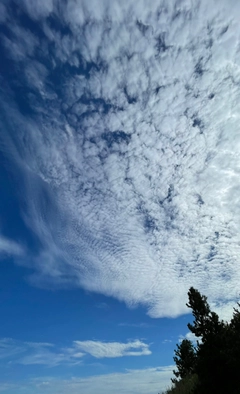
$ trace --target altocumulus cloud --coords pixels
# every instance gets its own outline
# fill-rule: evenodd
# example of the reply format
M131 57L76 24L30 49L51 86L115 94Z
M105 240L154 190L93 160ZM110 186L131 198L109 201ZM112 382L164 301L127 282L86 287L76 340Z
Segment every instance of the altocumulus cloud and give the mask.
M185 312L186 291L191 284L203 291L220 309L224 306L226 313L238 293L240 278L239 264L240 248L239 224L240 216L239 194L240 148L239 115L240 52L237 44L240 31L238 20L239 10L234 2L205 0L194 3L187 0L166 2L162 1L124 1L38 1L12 2L17 12L11 13L8 1L3 1L1 22L4 26L1 43L4 59L11 63L11 83L1 83L0 99L1 119L1 149L15 164L22 179L23 216L27 225L41 240L42 249L37 257L25 259L31 267L35 267L35 273L30 279L34 285L75 285L125 301L130 306L141 304L146 306L151 317L176 316ZM21 24L23 12L29 23L27 28ZM21 99L16 93L21 86Z

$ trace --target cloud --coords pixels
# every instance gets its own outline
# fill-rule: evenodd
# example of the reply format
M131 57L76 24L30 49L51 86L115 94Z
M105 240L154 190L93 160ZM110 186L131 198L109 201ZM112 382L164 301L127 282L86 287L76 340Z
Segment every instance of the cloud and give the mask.
M179 342L180 342L184 341L182 340L185 339L189 340L195 344L198 342L196 341L201 341L200 339L195 336L192 332L188 332L184 337L184 335L180 335L179 338Z
M163 344L172 343L172 340L166 339L163 341L162 342Z
M49 343L22 342L9 338L4 338L0 340L0 359L11 364L16 363L23 365L41 365L51 367L55 367L62 364L67 365L73 365L80 364L84 356L89 355L98 358L112 358L128 356L137 356L150 355L149 345L139 340L126 343L115 342L87 341L74 341L70 347L62 347Z
M33 392L39 394L43 392L49 394L66 394L70 392L73 394L78 394L80 391L86 394L90 394L97 392L100 394L110 394L116 390L121 394L125 393L138 394L155 394L165 389L169 384L172 374L173 366L166 366L164 367L150 368L139 370L129 370L124 373L116 373L94 376L83 378L74 377L68 380L63 380L47 377L34 379L24 382L24 386L20 381L17 387L18 392L29 393ZM7 388L7 384L5 384L6 394L8 394Z
M210 302L218 305L220 312L223 308L230 310L238 295L240 275L239 266L240 246L239 165L239 70L240 52L235 39L239 33L237 5L224 2L202 1L194 6L186 0L179 3L159 1L147 2L119 1L70 1L57 7L54 1L39 2L33 7L33 2L24 0L21 12L27 12L30 18L40 20L35 30L29 31L13 17L10 24L5 22L8 33L3 39L5 61L11 57L12 70L11 83L5 77L0 92L1 127L8 132L1 135L1 148L7 156L16 161L24 180L21 192L23 216L27 224L40 240L42 249L36 258L31 259L30 267L36 269L30 283L40 286L79 286L91 291L114 297L130 306L144 305L151 317L176 316L186 312L187 290L192 285L208 296ZM24 87L19 94L19 85Z
M61 364L70 365L75 365L81 363L81 358L85 355L78 351L73 347L69 348L58 348L52 344L48 343L20 342L10 338L5 338L0 340L0 360L4 360L4 363L13 364L17 363L23 365L41 365L51 367L55 367Z
M150 352L149 347L150 346L139 340L134 340L136 341L126 343L112 342L88 341L75 341L74 343L79 350L89 354L96 358L113 358L127 356L134 356L151 355L151 350Z
M53 10L53 0L23 0L22 5L32 19L40 19L45 18L49 16Z
M24 252L22 246L11 240L1 235L0 236L0 256L8 255L13 256L18 255L22 255Z
M0 23L2 23L6 21L7 19L7 11L5 6L4 3L1 3L0 6Z

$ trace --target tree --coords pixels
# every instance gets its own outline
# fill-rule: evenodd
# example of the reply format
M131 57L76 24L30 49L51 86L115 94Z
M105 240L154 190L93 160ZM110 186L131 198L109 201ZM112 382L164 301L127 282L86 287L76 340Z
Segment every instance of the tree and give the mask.
M198 376L200 383L197 392L206 394L215 393L222 394L239 392L239 383L234 375L235 367L239 368L240 362L239 354L240 346L238 352L235 350L237 337L239 330L235 329L240 326L240 313L236 310L230 325L222 321L216 313L211 311L206 296L202 295L199 291L191 287L188 293L189 303L186 305L191 308L194 319L193 324L188 324L189 330L200 338L196 351L196 359L195 370Z
M192 287L191 287L188 292L189 303L185 305L192 309L192 313L195 319L193 325L189 323L187 325L190 331L195 334L196 337L201 337L203 342L207 335L218 327L219 318L215 312L211 312L206 296L200 294L200 292Z
M211 394L215 393L220 394L239 394L240 339L240 310L234 307L233 317L229 323L222 321L216 313L211 310L206 297L197 290L191 287L188 292L188 297L189 301L187 306L192 309L194 320L192 324L188 324L189 329L198 339L196 348L189 340L185 340L176 348L174 359L177 367L177 371L173 371L177 379L172 379L174 386L167 392L178 394L178 393Z
M194 347L191 341L187 339L185 339L181 342L182 343L177 345L177 349L175 351L174 362L176 363L177 371L174 370L173 372L176 377L182 379L194 373L196 358L195 348ZM179 380L176 379L172 379L172 382L175 383Z

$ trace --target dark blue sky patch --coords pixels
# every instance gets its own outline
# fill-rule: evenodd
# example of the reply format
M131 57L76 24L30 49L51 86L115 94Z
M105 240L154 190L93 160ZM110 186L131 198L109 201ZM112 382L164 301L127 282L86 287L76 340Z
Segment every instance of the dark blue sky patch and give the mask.
M204 202L201 196L201 195L198 194L197 197L197 202L200 207L204 204Z
M10 5L9 10L11 10L11 19L13 23L18 25L24 27L24 29L31 32L40 39L45 38L45 34L43 32L41 24L35 20L33 20L25 11L23 6L22 8L22 1L20 0L10 0L9 3Z
M155 40L156 40L156 46L157 55L161 55L160 54L165 52L170 48L168 47L170 46L166 45L166 41L165 36L166 38L166 33L164 32L158 35Z
M210 101L211 100L215 97L215 94L214 93L210 93L208 97Z
M197 127L201 128L203 125L202 120L199 118L197 117L193 119L193 124L192 125L193 127Z
M5 237L16 240L18 242L29 249L33 255L39 252L41 244L38 238L27 226L21 214L24 212L24 202L21 195L24 182L22 175L14 163L10 164L6 156L0 151L0 165L1 169L0 174L1 194L0 205L1 229Z
M128 92L128 90L126 86L125 86L123 90L128 103L129 104L135 104L137 102L137 98L133 96L131 96Z
M147 214L147 212L145 212L144 217L144 228L146 232L152 232L154 230L158 230L157 226L156 221L151 215Z
M74 38L72 31L68 25L55 14L50 14L47 18L46 22L50 29L54 31L54 32L58 32L62 37L66 35L72 37L73 40ZM64 1L65 3L65 0L61 0Z
M209 254L208 254L207 258L210 263L213 259L214 261L214 259L217 254L217 250L215 245L211 245L210 248Z
M150 26L143 23L141 22L143 21L137 20L136 24L140 32L145 36L145 35L150 28Z
M172 202L172 198L174 194L174 186L175 185L171 184L168 189L168 192L166 197L160 201L160 205L163 205L165 202L170 203Z
M223 28L222 29L220 33L221 36L225 34L228 30L229 29L229 25L227 25Z
M205 71L204 67L203 66L203 57L201 57L196 64L194 68L194 73L197 77L201 77Z
M113 144L120 144L124 143L127 144L129 143L131 139L131 135L128 134L123 131L119 130L120 131L108 132L104 132L101 137L102 137L103 140L105 140L108 147L108 148L112 148Z

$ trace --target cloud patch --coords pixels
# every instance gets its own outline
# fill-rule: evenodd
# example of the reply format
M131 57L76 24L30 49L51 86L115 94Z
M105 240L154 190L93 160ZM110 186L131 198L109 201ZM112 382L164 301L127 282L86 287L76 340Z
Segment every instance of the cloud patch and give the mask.
M6 394L11 393L11 389L15 389L20 393L29 393L33 392L37 394L41 394L43 392L49 394L66 394L70 392L73 394L77 394L82 391L86 394L90 394L97 392L100 394L110 394L115 391L117 386L118 393L123 394L127 393L136 394L155 394L160 391L165 390L169 385L170 380L173 375L172 370L174 366L165 366L163 367L150 368L138 370L128 370L123 373L115 373L95 376L91 376L86 378L73 377L72 379L68 379L62 380L49 377L32 379L27 381L22 384L20 381L15 387L14 384L3 383L1 388L6 390Z
M83 356L89 355L95 358L113 358L129 356L144 356L152 354L149 348L149 345L139 340L125 343L117 342L85 341L74 341L70 347L60 347L50 343L20 342L10 338L4 338L0 340L0 360L10 363L17 363L23 365L41 365L51 367L55 367L62 364L69 365L81 364Z
M133 1L76 2L70 1L59 6L53 1L35 2L27 0L17 5L19 12L10 19L2 19L6 29L1 42L4 61L12 66L5 67L0 95L1 117L1 148L7 156L16 162L24 179L20 193L22 200L22 214L31 231L39 238L42 248L38 256L30 259L29 267L36 269L30 283L40 286L77 286L124 301L129 307L144 305L151 317L176 316L186 312L187 290L192 285L204 293L221 308L229 309L238 295L240 276L239 266L240 246L239 222L240 218L239 192L240 146L239 119L239 70L240 52L236 40L240 33L236 5L204 0L194 6L188 2L140 1L137 7ZM18 15L28 14L29 26L23 26Z
M81 351L91 355L96 358L112 358L128 356L135 356L150 355L151 353L149 345L139 340L134 341L126 343L112 342L88 341L75 341L74 343L77 348Z
M21 342L10 338L5 338L0 340L0 360L4 360L4 363L12 364L16 363L27 366L28 365L40 365L50 367L55 367L61 364L72 365L79 364L81 359L84 354L76 351L74 348L58 348L50 343Z
M23 255L24 251L23 247L19 244L14 241L9 239L5 237L0 234L0 255L1 257L8 256L19 256Z

